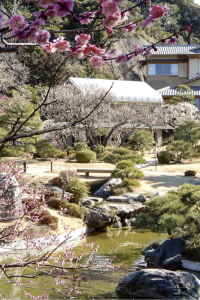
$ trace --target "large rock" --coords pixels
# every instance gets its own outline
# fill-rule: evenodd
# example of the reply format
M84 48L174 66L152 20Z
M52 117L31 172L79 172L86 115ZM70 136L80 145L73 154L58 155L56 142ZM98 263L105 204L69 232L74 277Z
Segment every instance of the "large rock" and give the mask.
M51 188L50 186L51 190L57 192L61 194L62 197L63 193L63 190L60 188L56 186L51 186ZM64 197L70 197L72 194L65 191L64 192Z
M109 196L107 199L107 201L112 202L126 203L130 203L134 201L132 199L131 201L128 197L124 196Z
M106 227L111 225L114 223L119 221L120 220L116 215L116 210L115 212L112 208L111 210L107 205L103 205L101 206L96 206L90 207L90 211L89 212L85 218L85 223L86 223L88 227L92 227L96 229L98 229Z
M200 295L200 282L198 278L190 273L178 271L176 272L160 269L147 269L129 274L124 277L118 285L115 291L120 299L199 299Z
M196 175L196 171L190 170L186 170L188 171L185 171L184 175L187 176L195 176Z
M112 179L106 183L98 190L94 193L94 197L95 196L106 198L110 195L112 188L116 186L117 185L121 184L122 180L120 179L114 178Z
M0 220L8 220L18 218L23 214L21 197L22 195L22 191L19 186L18 182L14 176L9 179L9 180L6 178L7 174L5 173L1 173L0 176L0 195L1 199L0 208Z
M122 204L118 203L114 204L115 203L106 205L110 208L110 209L115 210L116 215L119 216L122 221L122 223L125 219L129 219L133 217L139 213L145 210L145 206L138 202L133 202L135 203L126 204Z
M184 240L180 238L174 238L176 239L165 240L158 248L154 249L151 247L146 248L146 249L141 253L145 255L145 261L146 261L148 265L152 265L157 268L164 268L172 270L179 269L181 266L181 254L184 252L185 248L185 240Z

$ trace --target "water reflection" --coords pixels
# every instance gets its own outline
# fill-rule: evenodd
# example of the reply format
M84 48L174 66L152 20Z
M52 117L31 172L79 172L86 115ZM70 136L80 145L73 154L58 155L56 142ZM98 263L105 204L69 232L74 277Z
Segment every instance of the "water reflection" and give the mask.
M119 282L125 275L138 269L137 265L143 262L143 258L140 251L150 244L166 237L166 234L159 234L148 231L138 231L131 229L126 230L114 230L103 233L90 234L83 243L87 243L87 244L96 240L100 245L92 263L98 263L100 267L99 269L94 269L85 271L84 274L88 279L88 281L82 283L81 291L85 293L76 295L71 299L116 299L116 296L114 292L116 287ZM57 292L57 287L55 284L53 279L49 276L41 276L36 286L42 290L27 290L27 292L31 292L36 296L49 292L50 296L50 299L65 299L62 294ZM16 285L2 285L2 279L0 285L3 290L9 299L11 298L16 299L24 299L24 295ZM110 260L113 256L117 256L111 265L115 266L127 264L127 265L119 270L120 271L112 270L106 271L104 266L106 262ZM83 247L82 248L83 240L79 245L74 248L75 252L78 254L82 251ZM67 294L67 287L62 291ZM87 256L87 253L85 253L85 260ZM88 256L89 254L89 248L88 250ZM51 290L47 289L51 288Z

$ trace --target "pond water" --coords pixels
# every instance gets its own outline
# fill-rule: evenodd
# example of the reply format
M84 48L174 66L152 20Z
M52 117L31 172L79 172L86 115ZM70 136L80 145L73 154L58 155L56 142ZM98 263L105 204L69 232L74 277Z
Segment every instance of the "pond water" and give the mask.
M95 241L99 242L99 248L94 257L94 263L99 263L99 267L95 269L89 270L84 272L84 275L88 278L88 282L81 282L81 288L82 294L78 294L70 299L117 299L115 292L115 289L120 280L127 274L136 271L144 261L141 251L150 244L166 237L166 234L161 234L145 231L134 230L130 228L130 229L113 230L103 233L90 234L84 242L89 243ZM57 287L50 276L47 277L41 276L41 281L38 282L35 290L27 291L32 293L36 296L46 293L50 293L50 299L65 299L63 295L57 292ZM15 285L7 285L7 286L2 285L2 281L0 281L1 288L9 298L18 299L25 299L24 294L21 290L21 288ZM106 262L110 260L113 256L117 256L113 261L112 266L127 265L117 270L110 270L106 271L104 266ZM74 248L75 252L80 253L82 249L82 242ZM54 290L47 290L53 286L52 285L56 286ZM67 289L62 291L66 293ZM38 286L40 290L36 290Z

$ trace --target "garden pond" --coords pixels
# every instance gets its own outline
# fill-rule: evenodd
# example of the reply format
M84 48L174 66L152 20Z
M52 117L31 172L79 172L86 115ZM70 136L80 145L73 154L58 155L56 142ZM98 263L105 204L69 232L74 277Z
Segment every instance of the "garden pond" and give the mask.
M83 293L74 295L71 299L118 299L114 291L117 285L123 277L127 274L138 270L144 262L144 259L140 252L150 244L166 237L166 234L160 234L145 230L136 230L129 228L127 229L122 229L112 230L102 233L97 233L89 234L84 241L80 242L74 249L79 254L82 250L82 243L88 243L96 241L99 243L99 249L95 254L93 260L94 264L98 262L99 266L100 267L84 271L83 274L87 277L88 281L81 283L81 290ZM44 293L50 293L50 299L66 299L65 296L57 291L58 286L56 286L53 279L49 276L45 277L43 275L39 284L37 280L38 286L34 285L34 289L28 290L26 289L27 292L31 292L34 296L38 296ZM2 289L8 297L10 299L25 299L24 294L19 286L6 284L1 286ZM125 265L118 270L117 269L105 271L105 263L114 257L116 256L111 265L115 267ZM56 289L50 290L48 289L53 287L51 286L51 280ZM67 289L62 291L67 295ZM88 255L90 253L88 248Z

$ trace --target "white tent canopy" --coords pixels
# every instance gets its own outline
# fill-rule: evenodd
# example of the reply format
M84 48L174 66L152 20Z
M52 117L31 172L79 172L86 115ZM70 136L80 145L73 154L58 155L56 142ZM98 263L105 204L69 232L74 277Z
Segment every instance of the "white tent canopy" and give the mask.
M112 86L111 92L115 97L117 102L130 102L149 103L153 103L162 104L163 100L161 94L148 85L147 83L138 81L127 81L117 80L97 79L83 78L79 78L69 77L68 82L75 85L81 89L88 85L96 87L97 89L102 88L107 91L109 90L113 82L113 88Z

